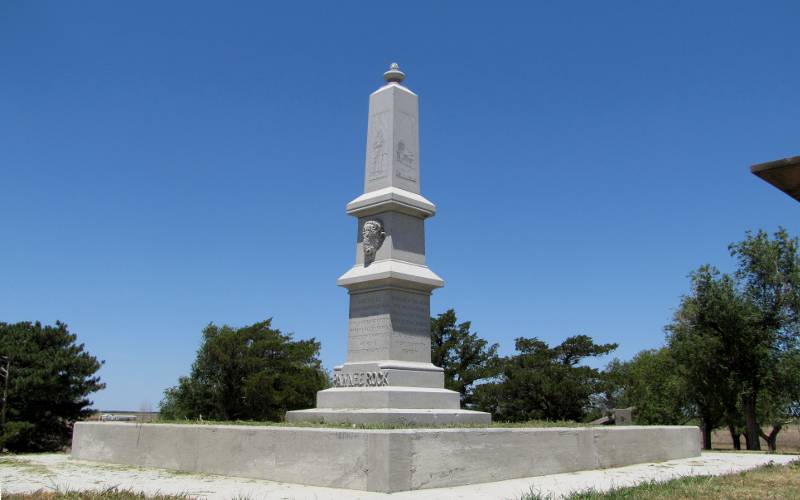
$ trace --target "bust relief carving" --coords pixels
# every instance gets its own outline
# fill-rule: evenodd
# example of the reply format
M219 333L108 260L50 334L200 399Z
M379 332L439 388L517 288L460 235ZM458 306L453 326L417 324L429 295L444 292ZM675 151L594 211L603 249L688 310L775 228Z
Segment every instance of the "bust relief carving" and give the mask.
M378 220L373 219L365 222L362 228L362 243L365 263L368 263L374 260L375 255L385 239L385 232L382 223Z

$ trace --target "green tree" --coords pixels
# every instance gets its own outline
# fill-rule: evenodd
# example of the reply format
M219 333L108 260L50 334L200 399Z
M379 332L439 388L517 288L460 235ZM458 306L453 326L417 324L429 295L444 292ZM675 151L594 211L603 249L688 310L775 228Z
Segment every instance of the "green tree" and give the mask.
M797 239L790 238L784 229L780 229L771 238L763 231L748 233L743 241L729 246L731 254L738 262L734 275L723 274L711 266L703 266L691 275L692 285L690 294L683 298L671 324L667 326L669 346L686 381L687 392L703 423L704 446L710 447L710 429L723 422L727 424L736 447L743 427L748 450L760 450L760 436L766 439L770 448L774 448L777 434L797 407L797 386L800 382L793 368L800 349L800 324L798 312L800 303L800 262ZM762 433L762 425L773 425L769 434Z
M741 405L745 420L748 449L760 449L759 438L763 421L759 414L777 415L781 411L763 403L771 402L781 407L791 389L779 383L782 359L788 364L800 347L800 258L797 238L792 238L782 227L771 237L761 230L754 234L748 231L744 240L729 246L730 253L737 261L737 270L735 274L742 296L750 306L749 315L750 326L744 335L737 339L741 352L733 369L738 381L742 386ZM763 390L766 401L758 401Z
M89 409L92 403L86 396L105 387L96 374L103 364L84 350L84 344L78 344L76 335L69 332L66 324L58 322L53 326L27 322L12 324L0 323L0 354L8 358L8 388L3 425L0 429L0 447L16 452L27 451L56 451L69 444L73 422L88 416L92 413Z
M667 343L677 363L677 370L685 382L686 394L701 425L704 449L711 449L711 431L727 420L730 424L737 419L737 402L739 388L732 368L737 355L736 342L745 335L748 328L747 305L737 293L735 283L731 276L721 274L712 266L704 266L691 274L691 293L682 298L681 304L667 328Z
M478 337L477 333L469 331L472 323L468 321L457 324L456 314L452 308L435 318L431 318L431 356L433 364L444 369L445 381L445 387L460 393L462 404L472 404L471 392L474 387L475 382L496 376L500 371L499 358L497 354L498 344L489 345L487 341Z
M800 418L800 351L793 350L780 353L759 397L759 404L757 410L759 425L759 434L766 442L769 450L773 452L777 450L777 437L779 433L787 424ZM762 430L764 424L772 427L768 433Z
M637 424L646 425L672 425L685 424L689 417L687 413L686 387L683 378L678 374L677 362L668 348L641 351L630 360L625 362L615 359L607 366L604 376L611 389L610 406L619 407L635 406L634 419Z
M203 331L203 338L189 377L180 377L178 385L166 390L161 405L161 416L168 419L201 418L216 420L281 420L287 410L313 407L316 392L328 386L328 378L318 358L320 344L315 339L294 341L291 336L271 327L271 319L248 326L239 328L209 324Z
M492 412L496 420L521 421L536 419L549 420L582 420L591 406L591 397L603 388L600 370L579 364L586 359L604 355L614 350L618 344L595 344L591 338L584 334L567 338L561 345L553 347L537 338L517 338L515 343L517 354L505 359L499 381L480 385L476 389L476 398L481 409Z

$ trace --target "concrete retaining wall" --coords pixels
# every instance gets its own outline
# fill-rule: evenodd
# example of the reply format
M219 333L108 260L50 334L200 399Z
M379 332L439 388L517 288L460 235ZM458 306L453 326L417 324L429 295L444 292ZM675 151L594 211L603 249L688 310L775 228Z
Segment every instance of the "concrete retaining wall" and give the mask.
M698 427L660 426L635 427L413 429L383 430L215 425L139 424L110 422L80 422L74 427L72 458L87 460L272 480L293 483L384 492L451 486L691 457L701 454Z

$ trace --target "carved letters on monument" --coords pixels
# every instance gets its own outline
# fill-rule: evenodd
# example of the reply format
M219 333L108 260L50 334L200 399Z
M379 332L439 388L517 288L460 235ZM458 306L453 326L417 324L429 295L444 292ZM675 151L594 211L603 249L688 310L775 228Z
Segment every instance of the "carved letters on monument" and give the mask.
M364 353L381 351L388 349L388 337L391 331L391 320L382 298L374 293L352 294L351 297L348 342L348 348L351 353L360 352Z
M389 384L388 373L377 371L371 372L341 373L334 373L333 378L333 387L349 387L372 386L388 386Z
M354 352L376 352L388 349L388 336L391 332L391 321L388 314L376 317L356 318L351 318L349 322L349 351Z
M354 354L398 352L405 353L404 359L424 359L430 350L429 304L427 295L413 292L396 290L375 290L364 293L351 293L349 329L349 353Z

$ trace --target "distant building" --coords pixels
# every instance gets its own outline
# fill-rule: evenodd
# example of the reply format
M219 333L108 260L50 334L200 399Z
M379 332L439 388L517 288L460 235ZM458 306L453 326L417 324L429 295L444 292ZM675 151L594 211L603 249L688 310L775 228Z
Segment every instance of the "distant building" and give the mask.
M779 189L798 201L800 201L800 156L793 157L759 164L751 166L751 172Z

